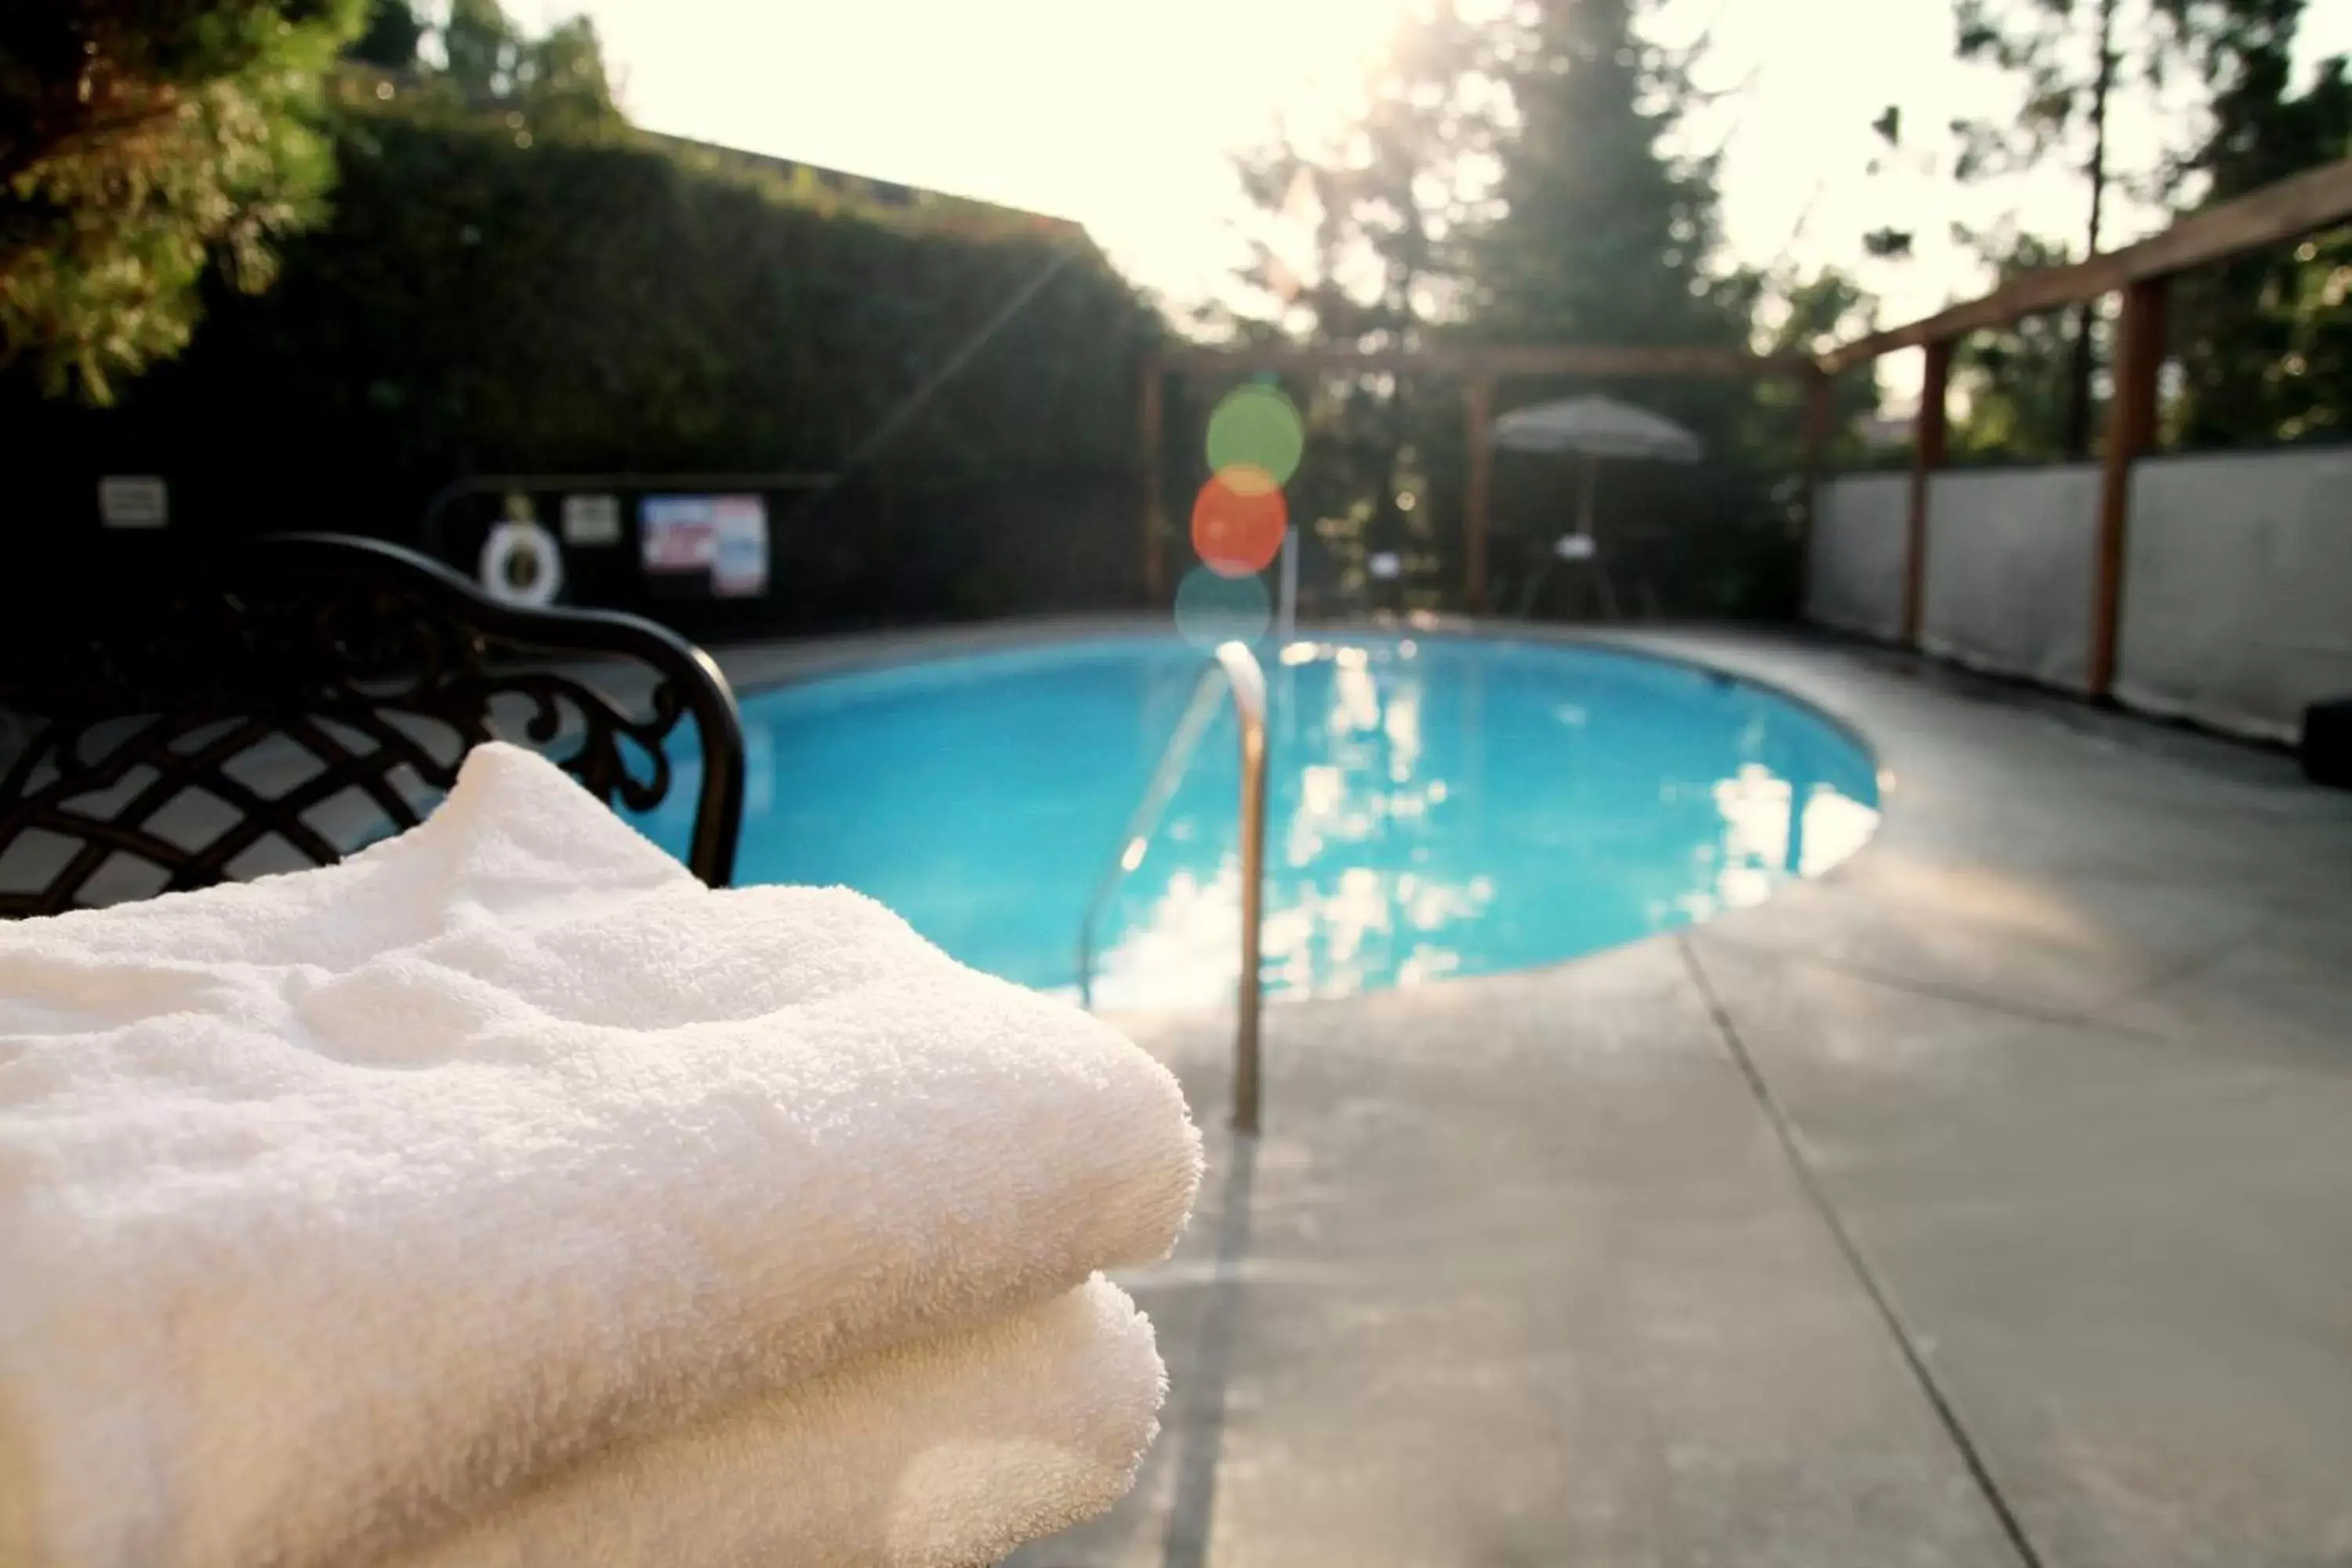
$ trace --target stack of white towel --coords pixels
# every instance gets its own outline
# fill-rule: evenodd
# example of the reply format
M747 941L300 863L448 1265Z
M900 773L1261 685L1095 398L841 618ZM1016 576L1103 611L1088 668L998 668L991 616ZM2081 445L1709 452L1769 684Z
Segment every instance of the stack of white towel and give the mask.
M0 1564L87 1565L977 1563L1101 1510L1124 1492L1152 1435L1165 1380L1147 1321L1095 1270L1156 1259L1173 1244L1199 1180L1199 1142L1171 1076L1108 1028L1060 1005L959 967L877 904L838 889L707 889L529 752L485 746L428 823L334 868L0 930Z

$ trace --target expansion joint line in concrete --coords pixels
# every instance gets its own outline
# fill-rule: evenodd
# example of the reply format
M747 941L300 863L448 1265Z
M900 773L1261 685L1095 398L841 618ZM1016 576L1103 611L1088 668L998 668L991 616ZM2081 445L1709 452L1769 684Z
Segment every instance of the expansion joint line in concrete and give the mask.
M1685 965L1707 1008L1723 1042L1775 1134L1798 1183L1894 1341L1901 1357L2023 1568L2044 1568L2043 1562L1989 1468L1981 1454L1893 1305L1892 1300L1839 1215L1801 1149L1789 1115L1762 1074L1707 975L1686 932L1675 937Z

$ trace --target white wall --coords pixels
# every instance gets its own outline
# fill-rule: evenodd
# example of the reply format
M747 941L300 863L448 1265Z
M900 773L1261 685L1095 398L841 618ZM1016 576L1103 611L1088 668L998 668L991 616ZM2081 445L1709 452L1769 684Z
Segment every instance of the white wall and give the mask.
M1817 488L1807 584L1807 617L1820 624L1888 640L1902 637L1909 478L1902 473L1847 475L1822 481Z
M2134 466L2114 695L2128 705L2232 731L2293 741L2309 702L2352 693L2352 450L2336 448L2146 458ZM2085 688L2100 472L2089 465L2011 470L1944 470L1929 479L1921 642L1928 650L1961 662L2076 691ZM1901 637L1908 475L1879 473L1843 476L1820 485L1807 587L1807 616L1820 624L1889 640Z
M2134 470L2116 693L2119 700L2152 711L2187 716L2219 728L2291 740L2299 733L2302 709L2315 699L2352 694L2352 452L2339 448L2144 459Z
M2090 464L2007 470L1937 472L1929 481L1920 643L1927 650L1969 666L2079 691L2086 689L2088 631L2101 474Z

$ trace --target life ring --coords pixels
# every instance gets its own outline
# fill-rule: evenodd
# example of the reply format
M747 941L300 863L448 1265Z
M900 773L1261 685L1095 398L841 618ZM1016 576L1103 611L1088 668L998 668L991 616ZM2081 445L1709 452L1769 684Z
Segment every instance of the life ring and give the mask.
M525 607L541 607L554 603L561 589L562 578L562 550L555 537L538 521L527 519L502 521L492 527L484 543L478 563L478 577L485 593L502 603Z

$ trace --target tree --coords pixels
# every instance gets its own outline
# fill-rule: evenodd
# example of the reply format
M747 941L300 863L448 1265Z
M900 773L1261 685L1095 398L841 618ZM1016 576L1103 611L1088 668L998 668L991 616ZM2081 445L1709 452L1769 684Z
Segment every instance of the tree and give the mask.
M508 101L514 89L523 45L521 33L497 0L452 0L447 20L438 31L445 63L439 73L469 109L492 110Z
M1464 264L1460 238L1481 195L1473 163L1492 142L1492 83L1479 69L1483 39L1443 0L1408 11L1363 81L1360 111L1327 143L1306 146L1289 133L1236 161L1243 190L1262 216L1242 279L1272 305L1270 315L1234 323L1244 339L1276 337L1358 347L1418 346L1458 316ZM1293 511L1353 579L1371 550L1400 550L1424 565L1434 560L1439 510L1416 507L1432 454L1459 443L1451 390L1433 399L1408 377L1339 376L1304 388L1317 458L1292 487Z
M2104 333L2104 322L2093 320L2091 339L2084 338L2079 315L2072 325L2051 314L2039 314L1962 338L1954 351L1952 383L1963 410L1952 422L1948 443L1956 457L2052 461L2074 455L2062 433L2069 427L2080 346ZM1993 269L1998 281L2004 284L2026 272L2077 260L2063 241L2008 227L1981 233L1956 226L1954 237ZM2085 407L2086 421L2102 407L2095 397Z
M1276 301L1276 316L1267 324L1309 342L1362 346L1411 343L1435 311L1431 285L1449 283L1460 271L1454 243L1473 195L1461 190L1463 163L1487 137L1467 89L1475 41L1446 1L1406 15L1363 82L1363 102L1358 116L1325 146L1303 146L1286 131L1270 146L1243 155L1235 163L1244 194L1268 220L1251 239L1253 258L1242 279Z
M1247 278L1278 300L1275 316L1240 328L1364 346L1453 341L1747 347L1762 300L1800 337L1815 315L1848 315L1860 300L1836 284L1722 271L1713 160L1675 150L1681 117L1696 100L1691 57L1657 47L1644 35L1653 0L1521 0L1500 18L1473 26L1446 5L1420 9L1367 85L1364 113L1324 156L1286 143L1242 165L1244 186L1262 211L1283 217L1293 248L1263 243ZM1626 471L1626 500L1655 538L1625 548L1651 552L1663 595L1691 610L1748 607L1785 591L1754 584L1789 576L1783 514L1754 458L1761 442L1786 433L1772 455L1783 466L1793 450L1796 403L1739 384L1663 380L1618 390L1690 425L1724 460L1697 474ZM1415 598L1457 581L1445 556L1462 532L1454 506L1468 458L1456 388L1417 399L1407 377L1337 377L1317 389L1310 458L1298 488L1319 533L1355 552L1394 548L1424 571ZM1558 464L1496 473L1497 519L1535 524L1557 500ZM1571 381L1514 380L1515 402L1578 390Z
M185 345L198 315L202 278L215 266L238 289L258 290L273 277L278 242L320 217L333 163L321 124L322 78L363 21L363 0L88 0L73 5L12 5L0 17L0 357L30 361L47 390L103 404L120 381Z
M374 0L364 29L347 49L348 58L379 69L394 72L414 70L418 61L418 48L427 28L407 0Z
M1841 317L1861 302L1838 283L1723 267L1715 157L1684 146L1683 119L1704 99L1693 78L1704 47L1672 51L1650 41L1654 0L1528 0L1507 17L1495 56L1513 114L1497 143L1499 214L1474 242L1469 331L1488 340L1745 349L1769 345L1777 329L1810 338L1822 313ZM1790 516L1801 409L1796 389L1731 380L1655 379L1591 384L1565 378L1513 383L1514 402L1599 389L1654 410L1688 426L1706 443L1710 461L1695 468L1622 464L1610 471L1609 554L1622 590L1675 614L1748 614L1787 607L1796 589ZM1522 548L1548 544L1570 470L1558 460L1531 459L1497 465L1497 523L1520 532Z
M2352 231L2339 228L2285 250L2241 258L2180 279L2174 287L2172 341L2181 369L2181 395L2168 418L2172 438L2200 446L2352 434ZM2301 0L2248 1L2227 26L2211 29L2199 51L2198 67L2213 87L2210 131L2175 172L2175 191L2200 184L2202 203L2224 202L2335 158L2352 155L2352 83L2342 58L2323 61L2307 89L2293 92L2293 47L2304 7Z
M1654 0L1528 0L1507 18L1494 54L1512 113L1496 142L1498 213L1470 239L1468 332L1487 341L1751 348L1758 310L1788 280L1722 268L1715 158L1677 151L1682 119L1701 97L1691 78L1698 51L1673 52L1648 42L1643 28ZM1639 400L1691 427L1719 455L1737 443L1756 390L1741 383L1660 380L1603 389ZM1590 389L1570 378L1515 387L1530 398Z
M1647 43L1638 28L1641 0L1542 0L1520 7L1507 25L1496 58L1516 121L1498 145L1501 213L1474 242L1475 320L1481 334L1547 341L1643 344L1734 343L1746 324L1716 291L1705 268L1719 239L1713 158L1675 158L1665 147L1694 95L1688 60Z
M614 100L598 35L591 19L583 15L557 24L538 38L529 37L496 0L454 0L447 19L437 30L444 63L438 69L416 72L428 97L439 95L466 113L501 119L526 147L534 136L589 137L616 132L625 122Z
M603 55L601 42L592 19L581 15L551 27L542 37L527 45L523 52L518 93L520 111L539 133L581 138L608 132L623 123Z
M1790 268L1740 275L1740 286L1753 290L1757 352L1769 355L1816 355L1876 330L1878 302L1853 276L1832 266L1806 276ZM1803 438L1805 389L1797 381L1776 379L1759 383L1741 421L1739 447L1753 454L1780 454L1798 450ZM1859 457L1859 445L1852 434L1863 418L1876 412L1880 402L1879 366L1875 363L1836 378L1832 387L1830 459Z
M2264 180L2232 186L2229 178L2260 165L2272 179L2326 157L2324 103L2299 126L2285 104L2290 55L2304 0L1957 0L1958 49L1961 58L1987 61L2024 79L2022 111L2015 123L1957 122L1963 149L1955 173L1964 181L2011 173L2055 154L2081 167L2087 190L2087 221L2080 255L2104 247L2108 213L2116 194L2179 210L2200 183L2211 195L2242 193ZM2138 168L2117 167L2108 130L2118 95L2130 90L2163 98L2183 86L2201 96L2193 106L2172 102L2163 119L2184 129ZM2095 347L2103 330L2095 303L2079 307L2070 344L2063 451L2079 458L2091 448Z
M1804 339L1824 312L1836 318L1860 303L1837 284L1723 268L1714 158L1684 146L1683 119L1703 98L1693 79L1703 47L1670 51L1648 36L1655 0L1521 0L1496 31L1490 57L1509 110L1496 141L1497 212L1471 240L1466 331L1486 340L1748 349L1770 342L1775 327ZM1801 415L1794 391L1735 381L1655 379L1598 387L1660 412L1695 430L1711 456L1696 469L1625 464L1611 471L1610 555L1622 589L1674 613L1744 614L1786 605L1794 591L1789 484ZM1496 466L1497 523L1519 532L1521 550L1548 543L1569 474L1559 462L1528 459ZM1573 378L1514 382L1514 402L1595 389Z
M2161 82L2174 46L2162 0L2142 0L2147 8L2118 31L2120 0L2031 0L1999 7L1990 0L1957 0L1958 53L1962 59L1989 61L2026 78L2021 116L2013 123L1981 121L1955 123L1964 146L1955 173L1963 182L2030 165L2054 153L2080 163L2089 192L2084 254L2101 249L2109 187L2116 174L2110 164L2109 116L2120 73L2128 63L2146 81ZM2089 452L2097 304L2085 300L2077 310L2071 341L2064 426L2064 450L2078 458ZM2129 62L2119 52L2118 38L2139 38L2144 53Z

